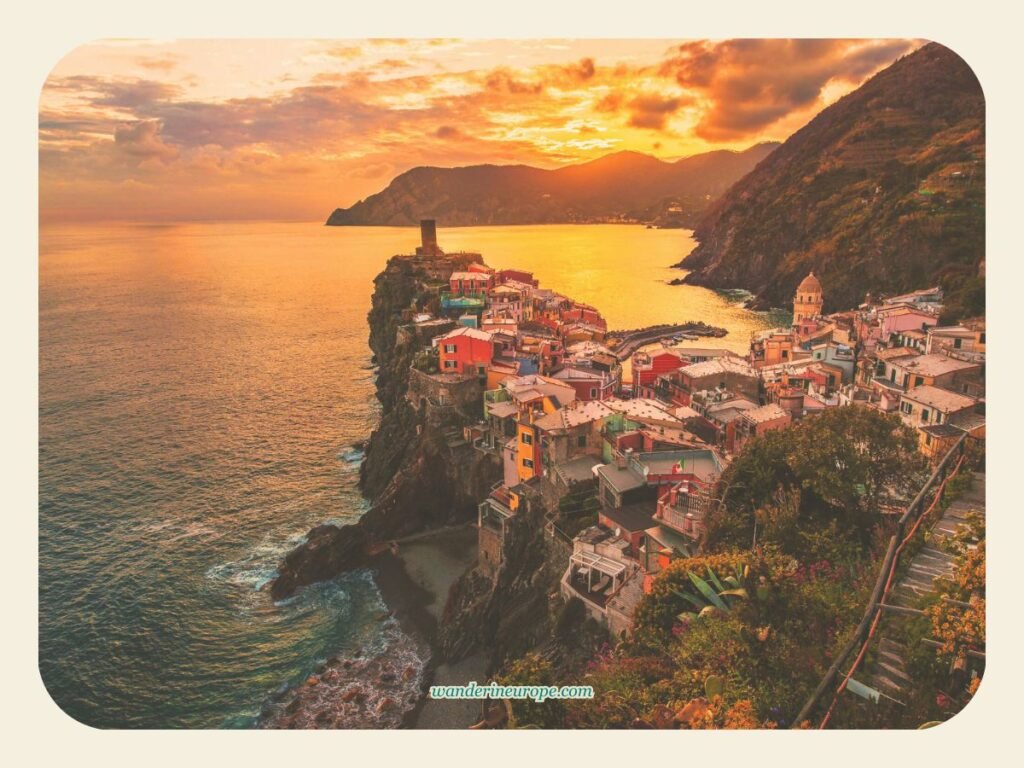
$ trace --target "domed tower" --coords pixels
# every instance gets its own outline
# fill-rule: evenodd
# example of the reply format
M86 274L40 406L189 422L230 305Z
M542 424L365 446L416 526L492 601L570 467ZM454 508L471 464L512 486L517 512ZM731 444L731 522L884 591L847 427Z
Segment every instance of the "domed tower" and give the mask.
M798 324L804 321L813 319L821 315L823 304L823 293L821 284L811 271L798 286L794 298L794 324Z

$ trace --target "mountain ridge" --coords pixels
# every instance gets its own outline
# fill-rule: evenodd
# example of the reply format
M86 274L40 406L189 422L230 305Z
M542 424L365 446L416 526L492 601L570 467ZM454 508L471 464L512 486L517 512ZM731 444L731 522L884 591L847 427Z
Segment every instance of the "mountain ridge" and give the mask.
M676 266L692 271L681 281L716 288L744 288L755 293L760 304L786 305L801 279L812 269L825 287L826 311L850 308L862 301L866 292L898 293L937 283L945 289L951 316L979 313L983 308L985 111L983 91L969 66L951 50L933 42L902 58L817 115L710 206L694 229L699 245Z
M396 176L386 188L348 207L334 210L326 222L329 226L415 225L421 218L437 218L447 225L564 223L616 219L653 221L663 226L691 226L712 198L723 193L730 185L771 153L779 144L767 141L740 151L718 150L669 161L626 149L589 161L549 170L523 164L482 164L449 168L419 165Z

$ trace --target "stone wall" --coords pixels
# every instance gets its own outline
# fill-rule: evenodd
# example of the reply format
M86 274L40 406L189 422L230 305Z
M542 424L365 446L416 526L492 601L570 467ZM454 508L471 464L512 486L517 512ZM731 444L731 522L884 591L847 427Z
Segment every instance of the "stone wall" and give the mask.
M462 424L480 419L483 389L480 381L477 377L454 374L428 374L415 369L411 369L406 397L410 404L420 412L427 424L435 427Z

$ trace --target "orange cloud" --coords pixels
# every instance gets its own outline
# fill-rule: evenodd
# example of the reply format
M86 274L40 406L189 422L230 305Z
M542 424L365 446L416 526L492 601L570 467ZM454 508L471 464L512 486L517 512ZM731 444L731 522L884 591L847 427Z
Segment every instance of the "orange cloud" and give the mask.
M663 41L453 41L381 39L337 42L262 41L257 45L194 41L152 46L151 50L97 46L96 56L73 56L59 66L44 88L40 112L40 161L43 215L162 217L284 216L313 218L379 190L394 175L419 165L522 163L549 167L592 159L613 150L629 149L676 157L717 148L739 149L757 141L786 138L813 114L916 45L912 41L770 40L668 43Z

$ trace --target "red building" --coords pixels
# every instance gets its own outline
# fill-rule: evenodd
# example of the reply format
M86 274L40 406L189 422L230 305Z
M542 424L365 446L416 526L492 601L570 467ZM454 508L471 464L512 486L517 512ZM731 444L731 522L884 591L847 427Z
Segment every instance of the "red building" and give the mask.
M438 350L440 372L447 373L471 374L485 376L487 367L494 356L494 342L492 334L478 329L462 326L434 339L433 344Z
M583 305L577 305L569 309L562 311L560 319L563 324L568 324L576 322L596 327L603 330L607 330L607 323L597 310Z
M640 397L653 397L656 382L659 375L677 370L687 363L678 352L671 350L662 350L664 351L650 353L641 351L636 353L632 356L632 364L634 395Z

